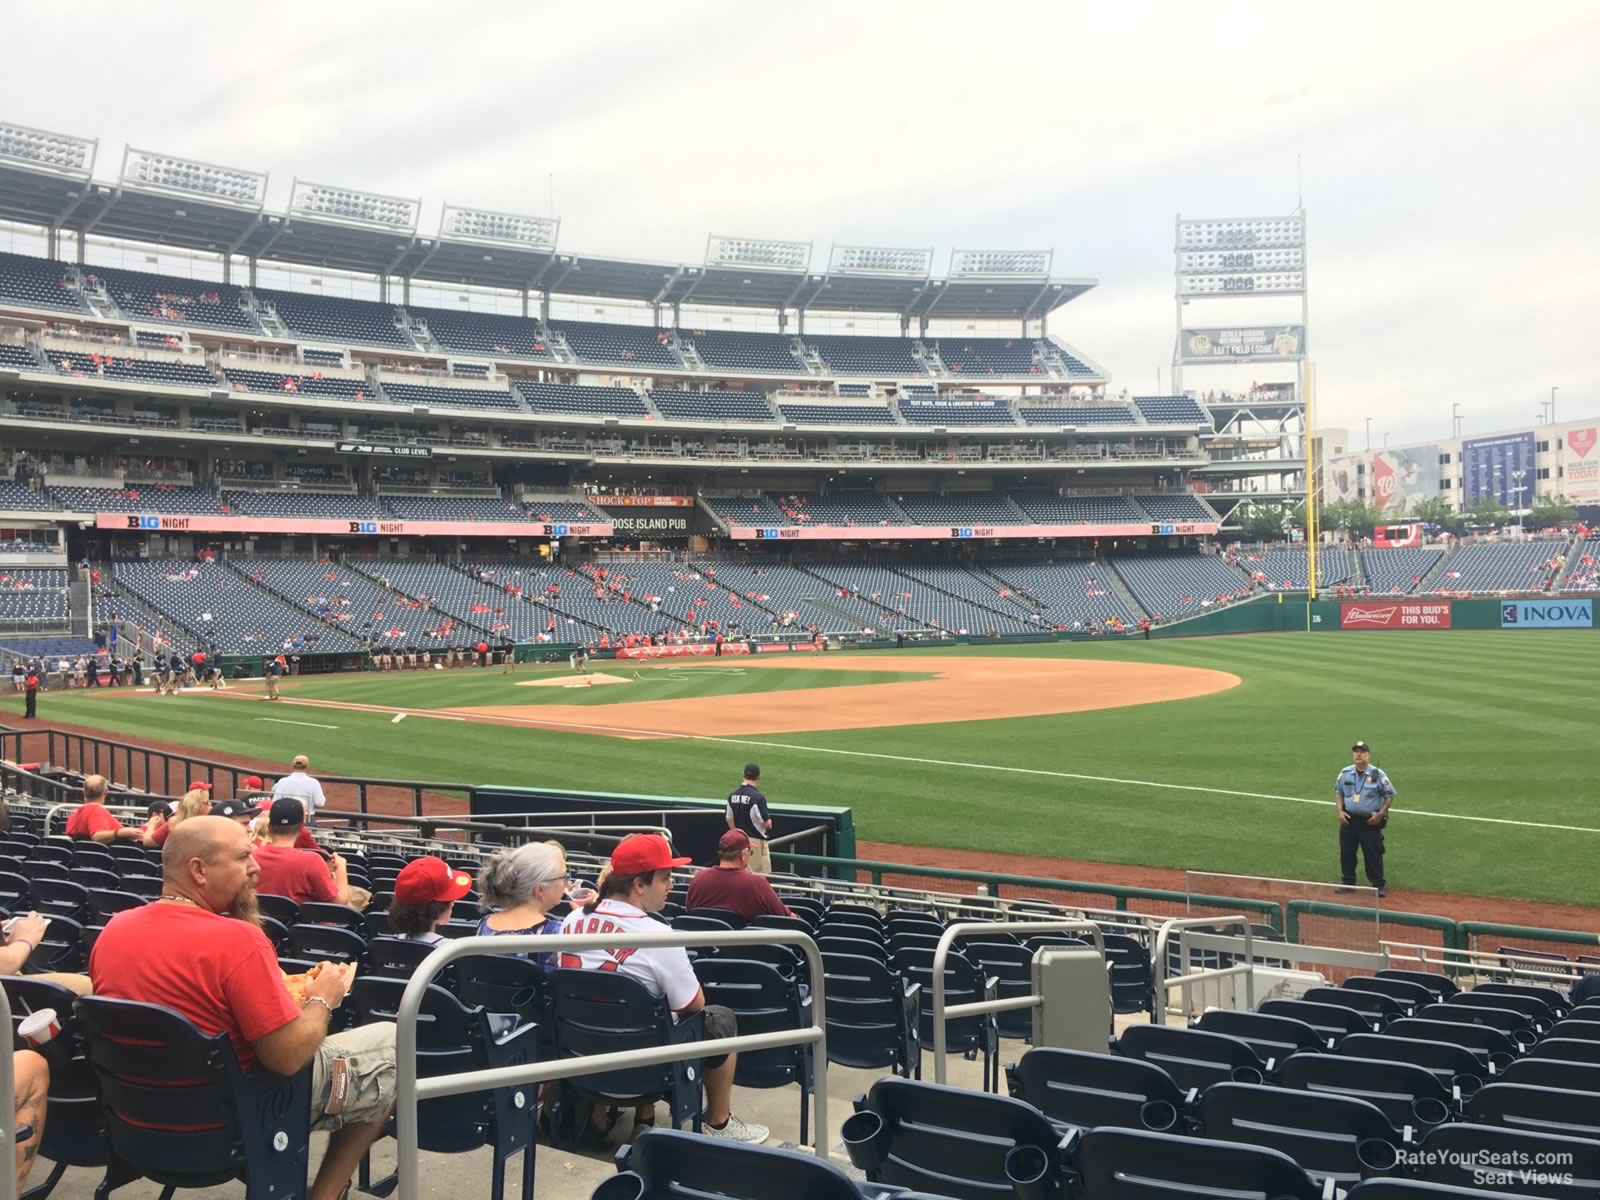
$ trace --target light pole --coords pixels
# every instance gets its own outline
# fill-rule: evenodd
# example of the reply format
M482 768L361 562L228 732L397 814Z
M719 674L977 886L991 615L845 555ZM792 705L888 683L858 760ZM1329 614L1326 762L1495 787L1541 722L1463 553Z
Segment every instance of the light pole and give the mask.
M1365 419L1366 423L1366 448L1369 452L1371 448L1371 429L1372 419L1370 416Z
M1389 444L1390 432L1385 431L1383 435L1383 448L1387 449Z
M1556 394L1559 389L1557 385L1553 385L1550 390L1551 394L1549 405L1549 423L1553 425L1556 421L1555 411Z
M1452 407L1452 438L1459 438L1460 434L1460 402L1453 402Z

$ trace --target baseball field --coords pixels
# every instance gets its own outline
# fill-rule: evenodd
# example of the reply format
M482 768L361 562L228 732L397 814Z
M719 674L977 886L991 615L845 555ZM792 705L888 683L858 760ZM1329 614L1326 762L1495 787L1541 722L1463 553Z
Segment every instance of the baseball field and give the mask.
M128 689L44 694L42 719L277 764L303 751L323 773L714 797L736 784L744 761L760 761L772 800L851 806L863 841L1329 881L1338 874L1331 784L1355 738L1366 738L1398 789L1389 835L1391 887L1582 904L1600 904L1600 782L1592 758L1600 700L1600 641L1589 631L1478 631L1263 635L1259 636L655 662L593 662L588 683L561 666L286 679L281 702L264 702L257 682L166 699ZM5 723L19 725L20 699L0 700Z

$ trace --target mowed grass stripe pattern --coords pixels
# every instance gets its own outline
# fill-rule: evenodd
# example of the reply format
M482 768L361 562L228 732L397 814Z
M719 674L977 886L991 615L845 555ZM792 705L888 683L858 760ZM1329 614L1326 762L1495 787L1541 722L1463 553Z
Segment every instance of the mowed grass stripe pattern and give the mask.
M1400 807L1600 828L1592 757L1600 636L1582 631L1458 631L1288 635L944 650L904 656L908 666L934 671L944 654L1056 656L1173 663L1233 672L1244 680L1238 688L1200 699L1049 717L762 737L763 749L708 741L624 741L578 733L421 721L391 725L389 714L339 712L339 732L287 728L255 721L257 705L206 699L100 698L50 693L40 707L47 717L280 761L303 750L328 772L716 797L737 782L739 764L756 757L773 799L849 805L864 839L1243 873L1331 880L1338 874L1334 809L1278 801L807 752L814 747L1172 783L1272 795L1325 798L1354 738L1372 741L1375 761L1395 778ZM1390 878L1398 887L1600 904L1600 875L1592 867L1600 836L1399 817L1390 827ZM401 676L338 683L380 689L372 702L395 703ZM300 715L284 704L270 715ZM546 690L509 688L517 697Z

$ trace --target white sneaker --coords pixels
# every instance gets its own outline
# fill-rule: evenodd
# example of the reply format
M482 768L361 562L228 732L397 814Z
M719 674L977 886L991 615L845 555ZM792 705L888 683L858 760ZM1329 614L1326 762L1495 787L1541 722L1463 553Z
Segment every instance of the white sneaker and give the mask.
M703 1133L710 1137L735 1141L750 1144L766 1143L771 1133L767 1126L742 1121L737 1115L731 1113L726 1124L722 1129L713 1128L708 1122L702 1125Z

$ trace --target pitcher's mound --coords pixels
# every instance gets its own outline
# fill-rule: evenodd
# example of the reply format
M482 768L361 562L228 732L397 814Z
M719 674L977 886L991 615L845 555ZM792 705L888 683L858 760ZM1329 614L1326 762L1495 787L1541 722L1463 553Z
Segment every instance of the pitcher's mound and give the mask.
M590 686L600 686L631 683L629 679L619 676L602 673L597 673L580 676L555 676L541 679L519 682L516 686L531 687L545 687L580 688Z

